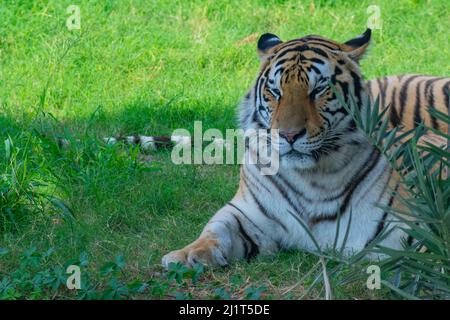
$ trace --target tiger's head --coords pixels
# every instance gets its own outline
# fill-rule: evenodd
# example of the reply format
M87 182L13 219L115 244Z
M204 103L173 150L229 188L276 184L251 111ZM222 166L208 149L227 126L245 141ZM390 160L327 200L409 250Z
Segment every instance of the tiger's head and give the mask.
M257 48L261 64L260 71L255 84L245 97L241 105L241 124L243 129L277 129L279 133L278 144L281 162L295 162L297 167L307 169L313 168L326 158L346 144L359 140L354 121L339 102L330 85L332 83L341 96L348 102L351 94L359 107L366 101L367 95L359 67L359 61L369 44L372 30L367 29L363 34L344 43L337 42L313 35L285 42L281 41L278 36L271 34L263 34L258 41Z

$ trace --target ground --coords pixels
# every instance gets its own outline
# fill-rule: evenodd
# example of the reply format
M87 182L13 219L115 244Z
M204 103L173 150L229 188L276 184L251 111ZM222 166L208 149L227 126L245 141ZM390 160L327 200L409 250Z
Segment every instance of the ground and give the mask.
M234 298L322 298L321 285L308 292L318 274L308 271L319 263L315 255L299 252L282 253L275 257L234 264L228 268L204 272L193 285L190 280L180 285L170 282L159 264L163 254L185 245L196 238L209 217L233 196L238 184L238 166L174 165L170 160L170 151L141 156L134 149L104 146L97 138L120 134L168 135L176 128L192 129L194 120L201 120L204 128L236 128L236 106L256 76L259 64L255 49L258 35L267 32L275 33L285 40L313 33L344 42L366 30L372 4L379 5L382 28L373 30L373 43L362 64L363 75L368 78L393 74L416 73L448 76L449 64L448 30L450 26L448 1L245 1L103 1L99 2L77 1L81 14L81 30L67 30L66 21L70 14L66 10L72 1L1 1L0 17L0 174L12 173L13 164L4 141L10 136L21 170L28 170L22 178L47 184L39 191L56 196L61 205L36 210L17 200L18 219L12 228L7 222L9 199L0 198L0 279L12 275L31 247L42 254L51 248L55 250L41 268L61 267L82 254L89 258L89 268L96 269L120 255L126 261L118 277L168 283L168 288L149 290L128 297L153 298L213 297L226 298L228 293ZM376 298L390 293L367 290L364 280L354 284L335 287L334 296L345 299ZM69 150L60 150L51 142L54 135L74 139ZM74 295L62 289L54 294L40 293L45 297L59 298ZM36 289L23 289L22 294L28 297Z

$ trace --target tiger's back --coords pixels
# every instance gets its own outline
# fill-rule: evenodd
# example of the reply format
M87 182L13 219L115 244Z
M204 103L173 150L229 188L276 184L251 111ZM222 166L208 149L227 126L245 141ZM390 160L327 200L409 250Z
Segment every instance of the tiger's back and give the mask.
M441 112L446 114L449 112L450 94L450 78L446 77L440 77L425 75L410 74L399 76L388 76L369 80L365 83L372 101L379 97L380 106L385 107L390 105L389 116L390 123L392 127L403 126L407 130L412 129L422 122L428 127L431 127L440 131L447 132L448 128L448 124L431 116L427 109L434 108Z

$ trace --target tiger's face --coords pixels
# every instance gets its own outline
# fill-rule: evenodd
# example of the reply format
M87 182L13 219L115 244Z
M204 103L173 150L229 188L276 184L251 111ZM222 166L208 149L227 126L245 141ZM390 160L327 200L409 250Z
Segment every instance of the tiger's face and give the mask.
M244 101L241 120L244 128L277 129L279 133L278 146L282 163L296 161L297 167L309 169L317 165L322 158L343 145L348 140L349 133L355 130L355 124L351 117L340 104L330 85L332 83L345 100L352 94L360 106L365 98L362 79L359 68L358 62L369 43L371 33L369 28L364 34L342 44L316 36L309 36L283 43L278 37L272 34L263 34L258 41L258 52L261 62L261 69L255 85Z

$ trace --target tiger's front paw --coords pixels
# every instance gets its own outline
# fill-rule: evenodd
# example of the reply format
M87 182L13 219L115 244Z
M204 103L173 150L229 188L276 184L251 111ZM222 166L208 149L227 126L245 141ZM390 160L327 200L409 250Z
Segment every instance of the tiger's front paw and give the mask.
M167 270L170 263L180 263L188 267L192 267L196 263L201 263L207 266L224 266L228 264L227 260L220 249L218 247L215 239L199 239L182 249L173 251L165 255L162 259L162 264Z

